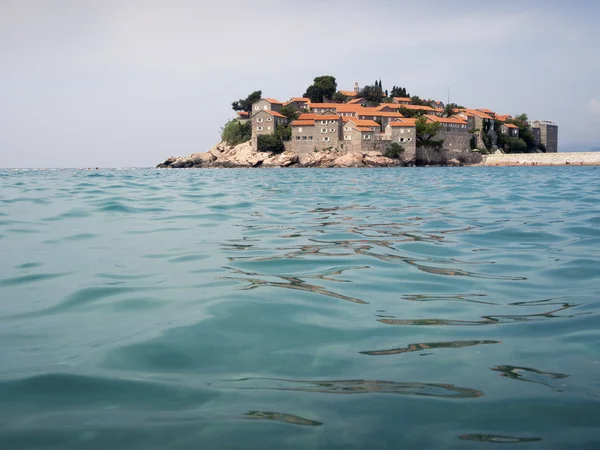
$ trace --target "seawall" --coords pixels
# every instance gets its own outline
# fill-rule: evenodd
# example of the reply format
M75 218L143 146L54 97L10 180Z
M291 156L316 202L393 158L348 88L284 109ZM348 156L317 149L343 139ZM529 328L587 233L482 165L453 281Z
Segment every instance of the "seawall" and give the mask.
M541 166L584 165L600 165L600 152L570 152L568 153L545 153L523 154L495 154L485 156L482 164L488 166L533 166L537 165Z

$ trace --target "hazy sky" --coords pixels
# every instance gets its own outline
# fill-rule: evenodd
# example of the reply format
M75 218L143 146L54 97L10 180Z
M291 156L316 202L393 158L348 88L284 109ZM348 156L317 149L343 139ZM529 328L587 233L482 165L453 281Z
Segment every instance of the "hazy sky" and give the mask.
M356 80L361 86L382 78L384 87L405 86L411 94L446 101L449 85L452 101L474 108L488 108L503 114L529 113L530 118L555 120L559 123L560 151L579 150L600 144L600 0L409 1L227 0L0 0L0 167L23 167L154 166L169 156L209 150L219 139L220 126L233 115L230 103L260 88L266 96L283 100L302 95L315 76L335 75L339 88L351 90Z

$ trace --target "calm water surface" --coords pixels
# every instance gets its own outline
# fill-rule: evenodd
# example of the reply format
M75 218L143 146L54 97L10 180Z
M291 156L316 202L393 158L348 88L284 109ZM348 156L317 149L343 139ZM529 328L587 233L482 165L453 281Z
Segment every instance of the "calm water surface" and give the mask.
M542 168L470 168L318 170L197 170L0 171L0 449L447 449L494 448L499 444L522 449L600 449L600 167Z

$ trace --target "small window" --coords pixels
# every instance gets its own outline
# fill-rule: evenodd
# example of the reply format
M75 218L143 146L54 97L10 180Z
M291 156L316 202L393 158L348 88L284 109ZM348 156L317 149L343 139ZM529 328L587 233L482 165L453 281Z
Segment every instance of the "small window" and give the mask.
M257 131L263 131L263 127L262 126L258 126L257 129Z
M268 125L267 130L271 130L271 127L269 126Z
M325 129L324 127L322 130L321 128L321 133L326 133L327 131L326 127Z
M363 140L369 140L371 136L369 135L363 135Z
M351 129L351 127L346 127L345 126L344 131L350 131Z
M296 140L300 141L299 140L302 138L300 136L296 136Z
M402 135L403 134L405 133L405 129L403 128L402 127L400 131Z
M260 109L259 106L255 106L255 110L259 110Z
M308 139L312 141L313 140L313 136L309 136Z
M307 136L302 136L302 140L307 140Z
M323 141L327 142L331 140L330 139L329 137L323 137Z
M412 142L413 138L412 137L410 138L406 139L410 142Z
M264 105L263 109L266 110L267 110L268 106L267 108L267 105Z
M260 123L264 122L263 121L263 119L261 118L257 118L257 122Z
M334 120L330 120L329 123L332 124L337 122Z
M267 117L267 121L270 121L268 122L272 121L272 119L270 116L268 119Z
M298 130L299 133L301 133L303 129L301 128L303 127L299 127Z
M332 132L335 132L335 130L336 129L332 128L331 127L330 132L334 133Z
M327 123L327 121L325 120L321 120L321 124L324 125L328 124Z
M405 137L404 139L403 137L398 140L401 142L405 142Z

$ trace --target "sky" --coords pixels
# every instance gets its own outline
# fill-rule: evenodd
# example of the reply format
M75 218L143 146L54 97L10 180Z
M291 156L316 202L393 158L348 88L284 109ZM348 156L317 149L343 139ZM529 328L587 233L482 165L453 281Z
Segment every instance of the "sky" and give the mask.
M235 115L230 104L256 90L283 101L303 94L316 76L335 75L339 89L352 90L355 81L363 86L381 78L385 90L395 85L406 87L410 94L446 102L449 88L451 101L472 108L488 108L500 114L528 114L531 119L554 120L559 124L559 151L579 151L600 146L600 26L600 2L595 0L508 0L498 1L444 0L327 0L219 0L0 0L0 167L151 167L171 156L207 151L219 141L220 127Z

